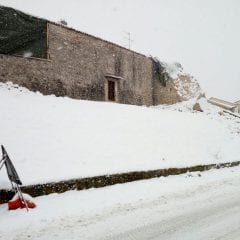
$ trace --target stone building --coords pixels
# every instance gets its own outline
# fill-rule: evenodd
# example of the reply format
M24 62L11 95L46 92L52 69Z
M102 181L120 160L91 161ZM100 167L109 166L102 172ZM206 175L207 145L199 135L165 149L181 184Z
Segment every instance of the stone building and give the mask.
M166 72L164 66L154 59L91 35L69 28L66 26L28 15L14 9L0 6L0 81L5 82L9 81L34 91L39 91L44 94L54 94L57 96L68 96L72 98L101 101L111 101L121 103L139 105L154 105L166 103L169 104L185 100L177 88L176 82L172 81L170 75Z

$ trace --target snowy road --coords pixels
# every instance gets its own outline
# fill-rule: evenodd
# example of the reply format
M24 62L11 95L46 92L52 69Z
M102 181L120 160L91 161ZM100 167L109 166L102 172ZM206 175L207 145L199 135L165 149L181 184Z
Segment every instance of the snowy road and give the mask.
M197 240L201 239L208 240L229 240L240 239L240 166L231 169L213 170L201 174L195 173L137 182L109 187L78 192L72 191L62 194L54 194L36 199L38 208L28 213L24 211L7 212L6 206L0 206L0 239L63 239L116 240L120 239L133 240L155 240L160 239L175 240Z
M221 195L211 196L217 198L215 202L210 199L204 199L204 204L202 204L202 199L198 201L189 201L187 206L184 204L179 204L177 209L174 210L179 212L171 216L160 217L159 222L154 218L149 217L148 223L132 229L128 231L124 231L119 234L110 234L111 236L102 239L116 240L125 239L133 240L134 239L143 240L152 239L150 240L167 239L187 239L191 240L204 239L214 239L218 240L223 239L240 240L240 195L239 192L231 198L228 196ZM161 214L157 202L152 209ZM211 201L207 204L205 201Z

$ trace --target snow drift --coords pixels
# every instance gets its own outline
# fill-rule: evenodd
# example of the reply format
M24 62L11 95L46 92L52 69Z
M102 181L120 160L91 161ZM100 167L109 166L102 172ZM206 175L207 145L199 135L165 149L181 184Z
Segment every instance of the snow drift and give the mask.
M214 111L207 114L203 113L190 112L184 110L164 109L164 107L153 107L149 108L102 102L94 102L49 96L44 96L39 93L34 93L10 83L6 84L0 83L0 107L1 111L0 126L0 143L5 146L22 180L24 185L74 178L131 171L161 168L190 166L198 164L217 163L239 160L240 152L240 137L236 130L240 123L235 120L223 118ZM7 178L1 170L0 177L0 188L8 186Z

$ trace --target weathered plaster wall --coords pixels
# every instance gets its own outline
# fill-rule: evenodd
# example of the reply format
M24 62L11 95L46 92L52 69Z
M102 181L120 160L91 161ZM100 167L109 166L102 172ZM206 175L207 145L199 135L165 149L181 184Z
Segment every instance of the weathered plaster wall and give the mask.
M112 75L121 76L123 79L116 79L117 89L117 98L118 102L123 103L141 105L153 105L152 84L152 60L143 55L128 50L116 45L86 34L79 32L54 24L49 23L48 30L48 49L50 60L41 60L4 55L0 55L0 82L10 81L35 91L39 91L45 94L54 94L58 96L68 96L74 98L104 101L106 97L106 83L107 79L104 75Z

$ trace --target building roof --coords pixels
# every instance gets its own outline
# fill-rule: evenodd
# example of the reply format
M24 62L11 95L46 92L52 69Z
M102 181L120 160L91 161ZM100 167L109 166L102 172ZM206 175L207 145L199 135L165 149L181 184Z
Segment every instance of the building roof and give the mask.
M236 108L236 104L234 103L229 102L221 99L210 97L212 98L208 99L208 103L209 102L220 107L231 110L232 109Z

